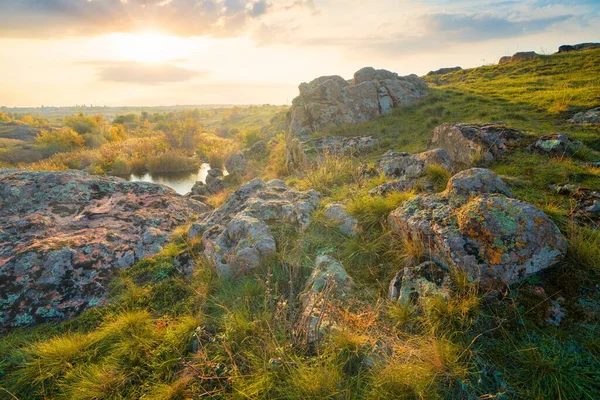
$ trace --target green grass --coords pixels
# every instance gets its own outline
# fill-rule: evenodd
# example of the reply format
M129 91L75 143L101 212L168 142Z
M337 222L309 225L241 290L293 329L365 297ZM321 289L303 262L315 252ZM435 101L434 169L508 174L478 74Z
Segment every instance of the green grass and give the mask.
M123 272L112 288L114 301L107 307L89 310L71 321L12 331L0 339L0 399L185 399L189 398L278 399L595 399L600 398L600 290L600 232L592 226L579 226L571 219L569 198L555 194L548 186L568 182L600 189L600 169L584 162L598 160L600 128L565 124L573 112L599 105L600 68L597 51L556 55L529 62L477 68L428 79L432 92L422 103L398 110L376 121L334 128L322 134L374 135L380 140L377 151L358 158L327 156L303 173L287 177L287 182L301 190L318 189L322 202L306 230L300 233L283 224L271 226L279 251L251 274L235 279L219 278L200 254L199 246L179 231L162 253ZM505 180L516 198L533 203L555 221L570 242L565 261L502 292L482 293L460 273L452 273L451 300L425 296L418 305L399 305L386 300L389 279L401 269L423 261L425 248L421 242L401 242L391 235L386 219L389 213L414 193L396 193L385 197L368 195L369 190L386 180L380 176L370 177L360 172L387 149L414 152L425 150L433 127L445 122L483 122L500 121L529 133L526 142L558 130L584 142L588 148L573 158L551 158L521 150L511 152L489 166ZM356 284L350 297L334 309L335 330L316 345L307 347L294 331L300 310L298 296L318 254L328 254L340 260ZM206 115L212 128L256 129L276 108L249 111L239 110L224 118L221 112ZM358 235L348 239L322 215L324 205L342 200L359 224ZM271 155L247 167L254 174L272 177L285 177L283 140L279 135L273 142ZM547 325L547 307L560 297L566 316L559 328ZM439 191L444 189L450 174L439 166L431 166L424 177ZM106 153L102 164L89 153L75 159L108 168L122 155L121 148ZM192 275L184 275L179 262L191 258L197 263ZM52 161L76 162L64 155ZM209 146L200 151L208 156Z

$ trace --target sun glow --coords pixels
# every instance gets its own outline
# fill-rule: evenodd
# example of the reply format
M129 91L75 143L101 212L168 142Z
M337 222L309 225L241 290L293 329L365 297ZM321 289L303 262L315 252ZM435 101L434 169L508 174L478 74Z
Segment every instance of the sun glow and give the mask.
M186 39L154 32L144 32L135 34L112 34L111 38L114 44L115 58L122 60L134 61L146 63L158 63L187 57L189 50Z

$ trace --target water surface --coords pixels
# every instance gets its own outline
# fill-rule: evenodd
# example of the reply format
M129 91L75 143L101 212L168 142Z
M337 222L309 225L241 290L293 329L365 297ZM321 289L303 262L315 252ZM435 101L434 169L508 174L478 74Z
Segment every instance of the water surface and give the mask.
M126 180L133 182L148 182L160 184L167 186L173 189L178 193L182 195L190 192L193 185L198 181L206 182L207 171L211 168L208 163L203 163L198 171L192 172L166 173L147 173L140 175L131 174L129 177L125 177Z

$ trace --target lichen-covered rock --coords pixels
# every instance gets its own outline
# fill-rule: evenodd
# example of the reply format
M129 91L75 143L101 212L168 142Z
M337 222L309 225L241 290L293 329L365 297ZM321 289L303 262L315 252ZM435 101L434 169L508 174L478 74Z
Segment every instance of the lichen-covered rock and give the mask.
M421 177L425 172L427 167L433 165L439 165L450 171L452 170L452 163L449 153L442 149L435 149L424 152L411 155L405 152L401 152L387 151L378 162L378 167L388 178L411 179L415 179Z
M482 124L446 123L435 128L432 137L429 142L429 148L440 148L446 150L450 156L451 161L455 164L461 166L470 166L477 162L481 162L485 163L490 162L500 157L510 149L519 145L523 134L520 130L512 129L500 124Z
M217 194L225 189L225 184L222 179L222 170L212 170L208 171L206 178L206 187L207 191L211 194ZM220 171L221 175L217 175ZM212 173L211 175L211 171L213 171Z
M13 170L0 170L0 326L9 327L38 323L54 319L72 317L89 307L106 303L108 282L122 269L129 267L142 258L156 254L167 241L170 233L177 227L188 222L193 215L210 211L209 206L179 195L167 187L143 182L129 182L113 177L94 176L78 171L52 172L36 172Z
M459 66L455 66L457 67L453 67L439 68L441 69L431 71L427 73L427 76L440 75L462 70L463 69Z
M348 236L355 236L358 231L358 221L354 217L347 213L345 205L338 203L333 203L326 206L324 210L324 216L336 224L337 224L339 230L344 234Z
M394 232L411 240L421 241L427 245L429 254L433 260L449 268L461 270L471 279L490 287L496 284L514 284L527 276L553 265L564 257L567 243L557 227L547 216L532 205L509 197L509 192L493 172L489 171L489 178L486 183L480 170L460 172L465 179L452 178L445 192L432 195L418 196L405 202L389 215L389 222Z
M446 268L434 262L429 261L412 268L405 268L399 272L390 282L388 297L391 300L404 305L413 304L417 304L422 297L439 296L446 298L450 298L450 277Z
M201 181L197 181L192 187L189 196L208 196L211 194L208 188L205 183Z
M307 344L315 344L326 331L331 329L335 324L332 314L333 308L337 303L341 302L351 289L353 285L353 281L339 261L327 255L321 255L316 258L314 270L306 283L303 291L299 297L302 307L296 326L296 334L303 337Z
M247 160L246 156L244 152L234 153L229 156L225 162L225 166L228 173L235 176L239 176L243 175L246 170L247 166Z
M588 110L584 112L580 112L576 114L570 119L568 121L569 123L578 124L600 124L600 107Z
M300 95L293 100L291 109L288 114L288 131L286 135L287 161L290 168L301 166L304 160L301 151L301 144L309 138L312 133L321 132L330 127L345 124L353 124L371 120L390 113L393 108L414 103L427 94L427 84L415 75L400 77L395 73L384 70L378 70L368 67L356 72L353 80L347 81L339 76L326 76L318 78L308 83L302 83L299 87Z
M275 180L266 183L259 179L254 179L233 192L221 207L203 216L189 228L189 234L191 238L202 236L202 244L205 256L215 265L220 275L230 276L244 273L257 267L260 262L276 252L276 245L269 224L281 223L303 230L308 226L312 212L317 209L319 197L315 191L301 192L289 188L283 181Z
M580 141L573 140L566 135L561 133L554 133L539 138L535 143L528 147L528 150L551 156L561 157L566 156L571 156L584 146Z

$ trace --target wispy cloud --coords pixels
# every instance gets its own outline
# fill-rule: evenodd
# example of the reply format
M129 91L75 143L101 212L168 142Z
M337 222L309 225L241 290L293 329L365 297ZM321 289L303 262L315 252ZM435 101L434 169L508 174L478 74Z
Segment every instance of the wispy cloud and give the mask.
M161 30L176 34L189 36L210 34L222 36L234 35L244 28L247 22L268 12L270 4L265 0L92 0L0 0L0 33L4 36L44 38L48 37L97 34L108 32L127 32L135 30Z
M150 85L184 82L190 81L194 78L202 76L207 76L209 72L192 70L176 66L168 63L156 64L149 64L131 61L122 61L118 62L106 61L87 61L79 64L91 65L97 69L97 76L100 81Z

